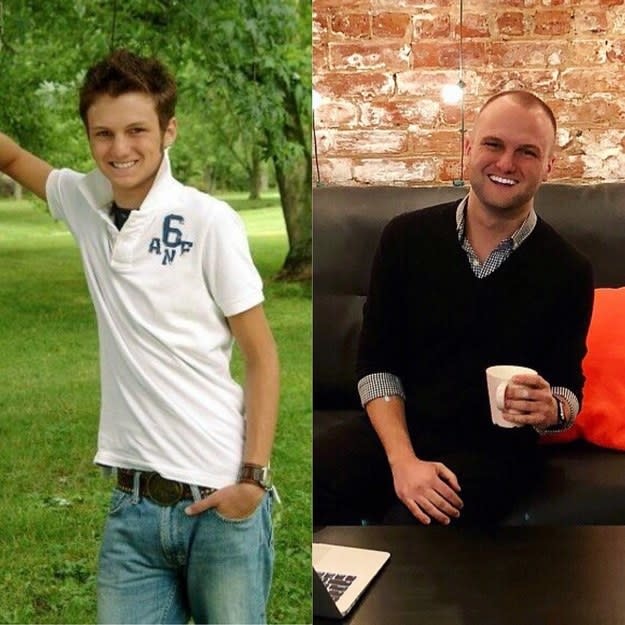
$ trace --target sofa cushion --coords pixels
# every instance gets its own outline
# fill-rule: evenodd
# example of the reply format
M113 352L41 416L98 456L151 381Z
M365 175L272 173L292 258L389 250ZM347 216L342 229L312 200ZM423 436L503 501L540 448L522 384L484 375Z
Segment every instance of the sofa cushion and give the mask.
M579 416L579 426L585 439L595 444L614 449L625 450L625 287L615 289L596 289L595 301L588 339L588 352L583 363L584 373L586 377L583 406Z
M333 294L325 294L315 291L313 302L313 338L318 341L322 336L327 349L315 349L314 356L313 394L315 408L319 410L328 409L360 409L355 366L355 359L361 326L362 310L365 296Z
M582 438L599 446L625 451L625 314L625 287L615 289L607 288L596 289L594 306L587 340L588 352L583 362L583 369L585 378L583 406L573 427L565 432L545 437L545 442L568 442L576 438Z
M625 285L625 264L617 260L622 257L625 241L625 186L621 183L605 183L592 185L543 184L538 191L535 204L537 213L549 223L566 239L591 261L593 268L596 287L619 287Z
M583 364L586 381L584 389L584 403L578 419L583 438L595 444L614 449L625 450L625 287L615 289L597 289L588 340L588 352Z

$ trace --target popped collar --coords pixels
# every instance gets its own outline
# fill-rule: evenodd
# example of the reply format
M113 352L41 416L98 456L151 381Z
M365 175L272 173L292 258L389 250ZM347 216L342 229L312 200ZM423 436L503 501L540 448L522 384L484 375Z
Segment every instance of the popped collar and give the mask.
M113 200L113 193L111 185L107 178L97 168L84 176L78 185L78 189L91 208L106 222L111 240L111 266L122 271L125 266L133 263L135 250L133 244L141 234L152 222L159 211L159 207L165 206L169 208L175 207L180 204L180 198L183 193L184 186L172 177L171 168L168 151L165 152L152 187L138 209L132 211L124 227L123 232L115 227L110 211Z

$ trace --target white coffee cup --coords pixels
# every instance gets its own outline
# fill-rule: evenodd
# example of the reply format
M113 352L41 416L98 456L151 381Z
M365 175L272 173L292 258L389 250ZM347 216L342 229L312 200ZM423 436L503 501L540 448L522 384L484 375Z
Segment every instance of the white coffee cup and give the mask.
M494 424L506 428L519 427L519 424L512 423L503 419L502 414L505 403L505 396L506 390L510 381L513 376L525 374L538 374L535 370L523 366L507 365L490 366L486 370L486 376L488 389L491 417Z

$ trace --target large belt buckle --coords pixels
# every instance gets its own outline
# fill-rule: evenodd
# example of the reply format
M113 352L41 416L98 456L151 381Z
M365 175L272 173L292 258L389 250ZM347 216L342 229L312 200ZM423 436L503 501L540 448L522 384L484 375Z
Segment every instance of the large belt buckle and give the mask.
M182 499L183 493L183 486L181 483L164 478L157 473L153 472L148 475L146 481L146 495L154 502L162 506L170 506L176 504Z

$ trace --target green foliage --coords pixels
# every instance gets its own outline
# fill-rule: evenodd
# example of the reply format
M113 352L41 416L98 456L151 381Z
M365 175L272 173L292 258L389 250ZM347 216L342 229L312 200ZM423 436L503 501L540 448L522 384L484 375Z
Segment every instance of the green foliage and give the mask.
M200 84L200 97L218 98L226 102L238 118L245 120L252 126L251 130L260 133L269 157L288 158L297 149L310 151L310 105L311 81L310 4L305 2L279 2L264 0L192 1L161 0L161 4L170 6L175 19L191 20L193 24L187 40L194 42L189 51L197 67L211 68Z
M0 128L15 137L21 144L55 164L85 169L91 165L81 124L76 115L76 91L86 67L107 53L112 43L143 54L156 55L172 68L179 86L180 141L176 148L178 174L186 180L204 181L205 186L244 188L251 169L252 152L257 146L263 149L263 159L286 158L298 152L310 153L310 4L296 0L183 0L131 0L117 3L116 13L110 0L83 0L69 3L64 0L24 0L12 2L1 1L4 27L0 39Z
M261 166L278 180L282 207L289 234L289 255L284 265L310 266L311 177L293 176L290 171L311 171L311 4L304 0L133 0L118 3L107 0L0 0L0 129L14 137L22 145L54 165L86 170L92 167L81 124L76 114L76 92L86 68L104 56L113 47L126 47L141 54L159 56L177 76L179 92L179 138L172 151L176 176L205 190L255 188Z

